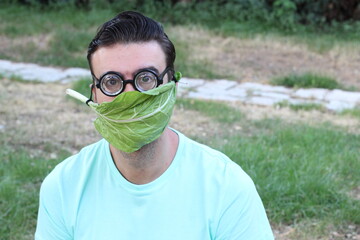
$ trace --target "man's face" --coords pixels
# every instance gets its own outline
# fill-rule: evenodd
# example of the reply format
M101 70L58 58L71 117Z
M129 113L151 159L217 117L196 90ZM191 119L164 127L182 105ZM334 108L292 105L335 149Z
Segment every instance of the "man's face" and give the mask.
M105 47L101 47L94 52L92 56L92 65L93 73L98 80L104 73L112 71L120 73L123 76L124 80L133 79L135 74L140 70L150 68L156 71L158 75L164 71L166 67L165 55L159 44L155 41L149 41L151 42L123 44L117 44ZM94 101L98 103L113 101L114 97L107 96L95 87L93 89ZM134 87L130 84L126 84L123 92L130 91L135 91ZM168 82L166 76L164 79L164 83Z

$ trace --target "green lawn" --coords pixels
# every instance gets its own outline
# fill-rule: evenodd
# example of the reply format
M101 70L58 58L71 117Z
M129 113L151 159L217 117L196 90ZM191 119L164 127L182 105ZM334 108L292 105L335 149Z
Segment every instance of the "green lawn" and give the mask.
M13 138L2 133L0 136L1 149L0 147L0 197L0 235L2 240L16 240L33 239L35 229L38 206L38 201L40 185L45 176L53 169L56 164L69 154L63 153L56 159L50 159L43 156L34 155L29 153L29 149L25 147L11 145L8 140Z
M253 179L261 196L272 225L300 226L297 232L304 232L300 237L291 239L311 239L328 238L329 231L345 232L347 226L354 225L360 229L360 200L355 198L353 193L360 185L360 135L330 124L320 124L313 126L305 124L290 124L283 120L273 118L254 120L247 119L247 114L221 103L179 99L176 105L208 116L210 121L220 125L222 129L207 129L215 137L189 136L222 151L241 166ZM96 31L98 24L114 16L120 9L120 5L115 9L99 7L81 11L74 8L42 9L16 5L4 7L0 6L0 40L4 46L0 49L0 59L19 61L66 67L87 67L86 56L87 45ZM70 154L59 146L49 146L50 149L32 149L31 145L20 145L13 141L21 136L10 136L5 129L0 129L0 237L5 240L33 239L36 222L39 189L41 182L53 167ZM295 32L285 32L263 23L251 22L235 22L228 19L221 26L214 20L207 22L206 13L195 22L198 28L207 30L218 35L250 39L254 37L271 38L304 44L318 52L324 52L336 47L352 48L358 45L360 24L351 26L350 30L340 28L328 29L321 32L311 28L305 29L301 27ZM174 41L177 48L177 67L188 76L203 78L227 78L228 74L219 74L208 60L195 60L189 57L190 42L176 37ZM164 18L165 26L173 36L178 36L176 32L171 32L179 22L171 22ZM83 80L77 88L88 89L89 80ZM343 113L359 118L359 109ZM176 19L184 18L183 13L179 11L172 13ZM197 12L192 12L188 22L184 22L186 28ZM0 108L0 126L6 120ZM148 8L149 14L156 18L155 9ZM6 104L4 94L0 94L1 103ZM315 110L317 106L302 106ZM51 157L51 152L57 152L56 157Z

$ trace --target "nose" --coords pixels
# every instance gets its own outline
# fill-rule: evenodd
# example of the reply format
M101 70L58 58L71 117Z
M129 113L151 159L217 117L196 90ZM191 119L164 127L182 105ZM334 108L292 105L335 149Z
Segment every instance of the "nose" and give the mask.
M134 91L136 90L132 84L130 83L126 83L125 87L123 91L123 92Z

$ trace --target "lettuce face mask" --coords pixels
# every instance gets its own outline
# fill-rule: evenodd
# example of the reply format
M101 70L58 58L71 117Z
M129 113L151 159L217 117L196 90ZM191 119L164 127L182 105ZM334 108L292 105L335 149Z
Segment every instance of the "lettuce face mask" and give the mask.
M90 101L84 96L70 89L67 89L67 94L87 104L95 111L98 116L94 123L96 129L106 140L116 148L127 153L133 152L139 149L143 146L159 138L164 131L170 120L176 99L176 86L173 81L145 92L132 91L122 93L114 98L112 102L106 102L99 104Z

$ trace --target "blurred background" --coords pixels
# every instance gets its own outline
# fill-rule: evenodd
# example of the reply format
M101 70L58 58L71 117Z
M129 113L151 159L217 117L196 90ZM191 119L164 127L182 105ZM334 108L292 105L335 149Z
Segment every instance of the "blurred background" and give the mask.
M185 77L213 81L217 79L225 79L239 83L259 83L267 85L281 85L291 89L307 88L338 89L355 93L360 91L360 0L147 0L0 0L0 59L15 62L32 63L64 69L74 67L87 68L86 56L87 48L99 25L125 10L136 10L161 22L177 50L175 66ZM287 102L271 106L258 106L237 102L210 101L178 98L171 125L196 140L224 152L252 177L261 196L277 239L360 239L360 106L345 111L331 112L317 104L293 105ZM15 74L11 75L0 73L0 239L33 239L36 223L39 187L45 176L60 162L86 145L100 139L92 124L96 116L86 107L65 97L65 88L73 88L88 96L89 92L90 77L69 83L28 81Z
M275 77L282 77L292 74L314 73L327 76L348 87L360 87L358 66L359 61L360 13L359 0L225 0L221 1L209 0L184 1L154 0L147 1L137 0L1 0L1 40L0 58L24 62L31 62L47 65L70 67L87 67L85 55L87 46L101 23L111 18L119 12L125 10L136 10L142 12L164 24L166 31L177 47L177 58L176 65L187 77L208 79L223 78L239 81L268 82Z

